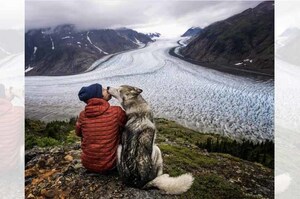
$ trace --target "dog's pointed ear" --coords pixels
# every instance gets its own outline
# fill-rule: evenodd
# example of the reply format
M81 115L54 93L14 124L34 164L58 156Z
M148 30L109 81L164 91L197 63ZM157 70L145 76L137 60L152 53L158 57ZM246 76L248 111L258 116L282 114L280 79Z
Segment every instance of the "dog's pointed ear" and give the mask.
M137 95L138 95L143 92L143 90L139 88L135 87L134 86L132 91L131 89L131 93Z
M139 88L135 88L136 92L139 94L143 92L143 90Z

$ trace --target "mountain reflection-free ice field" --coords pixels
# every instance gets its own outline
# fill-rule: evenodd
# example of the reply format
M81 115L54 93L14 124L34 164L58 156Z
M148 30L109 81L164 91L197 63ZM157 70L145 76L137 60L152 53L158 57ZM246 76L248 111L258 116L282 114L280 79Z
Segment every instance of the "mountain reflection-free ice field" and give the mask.
M205 132L210 132L228 135L238 138L244 137L252 139L273 139L274 90L273 81L260 81L248 78L231 75L191 64L168 54L169 49L177 45L177 39L160 39L146 47L117 55L100 65L93 71L78 75L54 77L45 76L25 77L26 91L26 116L35 119L41 119L46 121L70 118L79 114L80 110L84 108L84 103L79 101L77 94L81 87L94 83L100 83L104 86L118 86L124 84L136 86L143 89L142 95L150 104L156 117L164 117L178 122L191 128ZM118 104L116 100L112 100L111 104Z

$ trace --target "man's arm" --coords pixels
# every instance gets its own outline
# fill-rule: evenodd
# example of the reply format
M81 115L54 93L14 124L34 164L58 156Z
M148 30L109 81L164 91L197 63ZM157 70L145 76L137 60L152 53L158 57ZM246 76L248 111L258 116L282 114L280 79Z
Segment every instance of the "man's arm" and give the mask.
M125 125L127 121L127 119L125 111L121 108L119 108L118 119L119 124L122 129Z
M75 132L77 136L82 137L81 125L83 124L81 122L82 118L82 114L81 112L76 122L76 125Z

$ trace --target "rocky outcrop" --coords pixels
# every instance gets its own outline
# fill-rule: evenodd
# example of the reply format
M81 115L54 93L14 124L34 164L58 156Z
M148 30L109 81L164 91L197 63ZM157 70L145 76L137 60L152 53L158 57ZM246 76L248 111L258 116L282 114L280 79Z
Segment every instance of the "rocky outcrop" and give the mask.
M80 142L68 145L58 146L43 148L35 147L26 151L25 158L26 163L25 178L25 192L26 198L75 198L73 199L85 198L181 198L273 198L274 182L273 170L256 163L245 161L227 154L215 153L209 153L205 150L198 148L196 143L204 141L209 137L216 138L215 135L202 134L183 127L173 122L162 119L157 119L158 136L156 141L162 151L164 163L164 172L174 176L189 172L195 177L195 181L189 191L179 196L165 195L161 194L158 189L142 190L125 186L120 180L117 170L104 174L89 173L82 166L80 160Z
M193 37L199 35L202 31L203 29L199 27L192 27L188 29L182 36L183 37Z
M117 170L115 170L109 173L101 174L89 173L83 168L80 162L80 156L79 143L65 148L61 147L47 148L36 148L32 149L26 153L26 159L27 161L25 175L25 186L26 198L104 198L171 198L169 197L165 197L160 194L158 190L152 190L148 191L127 187L120 181Z
M159 33L155 32L153 33L149 33L145 34L147 35L152 39L158 38L162 35Z

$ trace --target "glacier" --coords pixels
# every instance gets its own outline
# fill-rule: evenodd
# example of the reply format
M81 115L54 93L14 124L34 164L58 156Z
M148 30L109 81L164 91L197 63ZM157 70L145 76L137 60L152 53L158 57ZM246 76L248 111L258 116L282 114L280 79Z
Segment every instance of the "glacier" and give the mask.
M149 103L156 117L162 117L176 121L185 126L206 133L216 133L238 139L248 139L255 140L274 139L274 80L260 80L252 78L233 75L189 63L169 54L169 49L178 45L179 38L161 38L143 48L122 53L114 56L85 73L68 76L29 76L25 78L25 84L26 92L25 96L26 118L39 119L46 121L65 119L76 116L83 110L85 104L79 101L77 94L81 87L94 83L100 83L104 86L118 86L123 84L132 85L143 89L142 95ZM117 101L112 99L110 104L119 105Z

